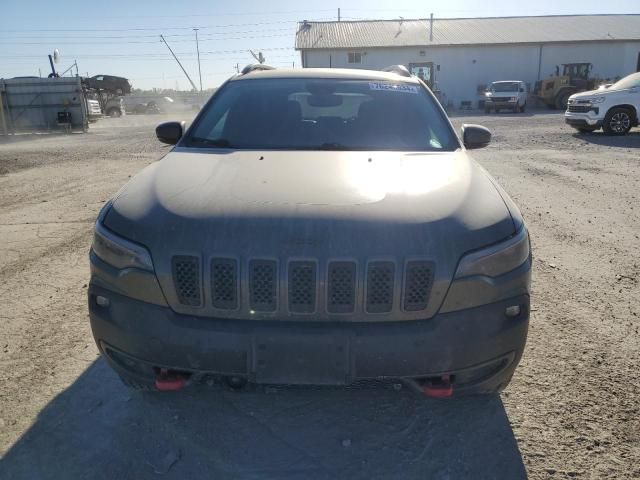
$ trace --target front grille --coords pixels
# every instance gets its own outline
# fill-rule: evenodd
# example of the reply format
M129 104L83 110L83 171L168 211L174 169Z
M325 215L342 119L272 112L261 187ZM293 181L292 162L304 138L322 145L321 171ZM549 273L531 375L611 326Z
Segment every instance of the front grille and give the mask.
M586 113L592 110L594 108L589 105L580 105L570 104L572 105L568 105L568 111L571 113Z
M316 263L309 261L297 261L289 263L288 282L288 296L289 310L294 313L314 313L316 304Z
M424 310L427 306L430 292L433 281L433 266L430 262L420 261L412 261L407 264L405 272L405 281L403 306L405 311L417 311Z
M418 259L409 261L398 271L396 260L361 260L333 260L324 265L316 259L270 259L254 258L245 264L239 259L228 257L213 257L206 265L201 265L201 257L189 255L176 255L171 260L172 277L178 305L194 308L208 308L205 314L214 315L222 310L249 317L255 313L294 315L317 314L321 316L341 314L348 315L357 313L374 314L397 314L427 311L434 280L434 262ZM280 264L287 266L284 272L280 272ZM366 265L362 270L359 265Z
M511 97L491 97L491 101L499 103L508 102Z
M349 313L353 312L355 307L356 273L356 263L347 261L337 261L329 263L328 274L328 288L327 311L330 313Z
M367 273L367 278L366 311L370 313L385 313L391 311L393 305L394 283L395 267L393 262L382 261L374 262L368 264Z
M211 260L211 292L212 304L215 308L233 310L238 309L238 268L236 259L219 258Z
M201 306L200 279L200 261L198 257L192 256L174 256L172 259L172 274L176 292L179 303L189 306Z
M277 307L277 265L275 261L267 260L252 260L249 265L249 276L250 308L255 311L262 312L274 312Z

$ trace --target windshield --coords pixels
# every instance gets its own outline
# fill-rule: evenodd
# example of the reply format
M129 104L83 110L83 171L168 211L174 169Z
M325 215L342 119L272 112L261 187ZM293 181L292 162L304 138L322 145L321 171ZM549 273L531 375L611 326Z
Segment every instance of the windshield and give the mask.
M195 147L216 147L240 149L309 150L324 149L349 150L452 151L459 147L458 141L444 115L435 102L418 83L358 80L291 78L287 79L259 79L230 81L219 93L198 120L183 144Z
M623 78L608 88L608 90L622 90L631 88L636 87L640 87L640 73L635 73Z
M516 82L497 82L491 84L490 89L491 92L516 92L519 90L520 84Z

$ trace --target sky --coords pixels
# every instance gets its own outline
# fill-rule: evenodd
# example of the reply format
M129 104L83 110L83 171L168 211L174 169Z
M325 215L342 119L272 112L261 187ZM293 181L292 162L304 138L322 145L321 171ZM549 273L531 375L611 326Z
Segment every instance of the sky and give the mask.
M640 13L640 2L636 0L493 0L480 2L465 0L395 0L381 1L365 0L308 2L287 0L216 1L212 0L167 1L131 0L0 0L0 78L31 75L47 75L51 72L47 56L58 48L61 60L55 68L61 73L76 61L81 75L111 74L129 78L134 88L175 88L188 91L191 85L159 36L163 35L199 89L199 78L194 27L198 30L203 89L216 87L240 68L254 62L248 50L262 51L267 63L275 67L300 67L300 53L294 50L295 34L298 20L337 20L339 7L342 19L349 20L363 19L428 18L431 12L437 18L535 15Z

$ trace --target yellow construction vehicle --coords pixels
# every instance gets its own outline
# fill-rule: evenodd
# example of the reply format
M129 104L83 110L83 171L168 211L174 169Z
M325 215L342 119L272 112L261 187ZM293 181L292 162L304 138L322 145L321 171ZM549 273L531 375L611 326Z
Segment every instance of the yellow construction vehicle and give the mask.
M555 109L565 109L569 98L572 94L597 88L599 81L590 77L591 71L593 67L591 63L570 63L566 64L562 64L562 74L560 74L560 66L556 66L556 74L535 83L534 95L541 100L548 106Z

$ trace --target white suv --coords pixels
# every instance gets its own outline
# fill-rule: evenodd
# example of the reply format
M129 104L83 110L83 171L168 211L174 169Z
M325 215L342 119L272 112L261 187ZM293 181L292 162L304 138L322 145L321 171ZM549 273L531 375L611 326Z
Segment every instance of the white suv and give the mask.
M565 118L566 123L583 133L592 132L601 128L608 135L626 135L633 126L638 126L638 113L640 109L640 72L630 75L620 80L607 88L574 94L569 98Z

